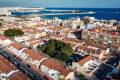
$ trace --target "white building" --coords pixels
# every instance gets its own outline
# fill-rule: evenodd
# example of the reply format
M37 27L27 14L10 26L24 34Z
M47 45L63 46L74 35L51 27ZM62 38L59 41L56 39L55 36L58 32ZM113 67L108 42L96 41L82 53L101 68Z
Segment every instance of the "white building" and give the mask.
M3 46L7 46L11 44L12 42L12 41L4 36L0 36L0 44Z
M81 21L77 20L79 21L72 21L71 23L71 27L74 29L78 28L82 28L84 25L83 21Z

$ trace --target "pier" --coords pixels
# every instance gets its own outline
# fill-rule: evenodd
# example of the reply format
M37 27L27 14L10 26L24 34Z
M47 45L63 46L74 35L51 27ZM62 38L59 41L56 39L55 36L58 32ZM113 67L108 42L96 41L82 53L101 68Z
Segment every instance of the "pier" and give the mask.
M55 13L43 14L34 14L24 15L20 15L23 17L30 16L34 17L41 16L55 16L64 15L68 15L77 14L75 15L80 14L95 14L95 12L83 12L79 13Z
M43 11L55 12L80 12L80 10L52 10L46 9Z

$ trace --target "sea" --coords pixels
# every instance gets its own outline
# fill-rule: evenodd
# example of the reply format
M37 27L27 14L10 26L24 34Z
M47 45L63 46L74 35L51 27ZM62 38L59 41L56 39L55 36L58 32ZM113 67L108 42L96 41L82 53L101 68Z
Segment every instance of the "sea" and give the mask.
M61 15L56 15L42 16L42 17L47 19L51 19L55 17L57 17L64 20L64 19L68 19L72 17L78 17L82 18L86 16L95 17L96 19L105 20L116 20L120 21L120 8L45 8L48 10L77 10L85 12L83 11L88 12L88 11L92 12L96 12L93 14L86 14L88 13L84 14L75 14ZM11 14L13 15L20 16L21 15L36 14L40 14L55 13L64 13L64 11L55 12L47 11L41 10L43 11L36 12L38 13L34 12L15 12Z

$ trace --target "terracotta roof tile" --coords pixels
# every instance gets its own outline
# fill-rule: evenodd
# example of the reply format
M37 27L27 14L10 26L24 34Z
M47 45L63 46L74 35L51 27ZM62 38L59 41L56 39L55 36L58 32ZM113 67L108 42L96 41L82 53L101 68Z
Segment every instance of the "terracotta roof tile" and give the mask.
M33 59L38 60L40 60L45 57L39 54L41 53L36 53L36 52L30 49L24 49L26 50L22 50L27 54Z
M17 72L17 73L9 78L11 80L17 80L15 79L20 80L29 80L27 76L24 74L20 72Z
M62 74L61 75L67 76L72 70L69 69L68 71L65 67L65 66L50 59L46 60L43 64L44 65L51 69L53 69L58 71Z
M0 40L5 40L8 39L4 36L0 36Z
M58 26L56 27L47 28L54 31L58 31L61 30L65 28L64 26Z
M66 43L68 43L72 45L78 45L83 44L83 41L77 39L69 38L65 38L62 40Z
M3 56L0 55L0 73L8 73L13 70L17 70L17 67L16 69L13 65L12 66L10 62L6 60ZM11 80L27 80L28 76L27 78L27 75L26 75L21 72L18 72L8 78Z
M93 60L94 58L94 57L90 55L86 57L79 61L78 63L82 66L87 62L90 60Z
M21 45L16 43L11 43L13 44L9 45L19 50L23 48L24 46Z
M14 69L10 63L10 62L7 61L4 57L0 55L0 71L4 73L9 72L12 70L14 70Z
M45 43L42 41L35 41L30 43L30 44L34 45L42 43Z

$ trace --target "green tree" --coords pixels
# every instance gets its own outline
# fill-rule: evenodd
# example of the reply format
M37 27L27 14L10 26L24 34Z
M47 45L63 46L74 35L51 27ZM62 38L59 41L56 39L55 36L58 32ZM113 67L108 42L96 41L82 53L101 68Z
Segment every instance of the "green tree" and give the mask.
M81 26L77 26L77 29L81 28L79 27Z
M42 47L38 46L37 48L43 52L45 52L46 46L44 44Z
M51 39L51 41L50 39L47 45L43 45L40 47L38 47L41 52L42 50L42 52L47 54L51 57L64 61L67 61L69 57L73 52L73 50L70 44L65 44L64 42L56 40Z
M14 28L15 29L8 29L4 31L4 36L13 37L21 35L25 34L24 33L22 30Z
M59 26L63 26L62 22L61 24L60 22Z
M71 55L73 53L73 49L72 49L70 44L65 44L67 45L63 45L61 49L62 53L66 53L67 55Z

